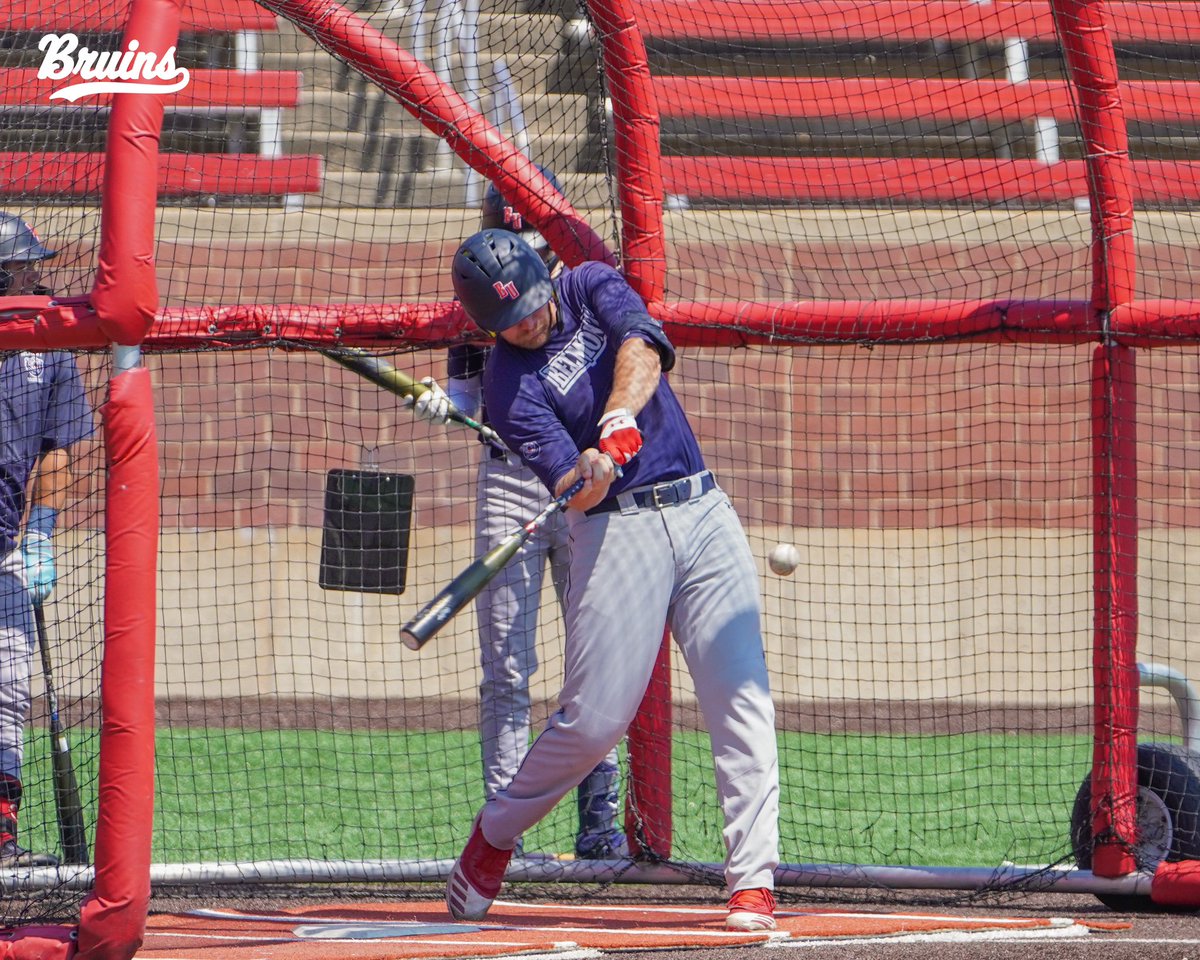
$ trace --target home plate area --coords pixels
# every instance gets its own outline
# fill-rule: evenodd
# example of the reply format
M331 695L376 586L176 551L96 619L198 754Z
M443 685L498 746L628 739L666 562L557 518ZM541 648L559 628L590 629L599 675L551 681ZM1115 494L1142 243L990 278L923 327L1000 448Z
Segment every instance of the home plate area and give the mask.
M138 957L144 960L197 960L219 956L224 960L392 960L543 955L560 960L601 956L604 951L704 948L762 945L780 947L832 940L908 937L1001 939L1087 936L1092 927L1070 919L962 917L920 913L891 914L805 909L777 911L777 931L750 933L724 931L724 904L684 906L521 903L497 900L485 920L475 923L449 921L442 901L312 906L265 912L207 909L151 916Z

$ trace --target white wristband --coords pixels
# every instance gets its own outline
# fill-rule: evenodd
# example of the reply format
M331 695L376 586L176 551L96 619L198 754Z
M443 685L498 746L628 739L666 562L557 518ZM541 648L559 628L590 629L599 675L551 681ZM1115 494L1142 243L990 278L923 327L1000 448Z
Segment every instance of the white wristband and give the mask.
M626 408L617 408L613 410L605 412L596 425L602 427L607 421L622 417L628 417L632 418L631 412Z

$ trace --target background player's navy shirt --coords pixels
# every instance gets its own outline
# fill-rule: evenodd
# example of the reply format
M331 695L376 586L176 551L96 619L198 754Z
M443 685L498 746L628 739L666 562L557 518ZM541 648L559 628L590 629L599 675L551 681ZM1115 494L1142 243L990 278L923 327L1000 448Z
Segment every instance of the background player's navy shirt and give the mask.
M52 450L66 448L93 433L93 420L73 356L63 352L15 352L4 354L0 367L0 548L5 554L15 548L25 504L26 490L31 472L39 457Z
M572 270L565 270L556 281L560 323L545 346L534 351L515 347L499 337L488 358L484 376L484 397L492 424L512 451L516 451L550 490L575 465L581 450L597 446L600 431L597 422L603 414L612 388L617 350L628 337L636 335L657 347L664 372L674 366L675 352L658 322L649 316L642 301L616 270L601 262L587 262ZM655 392L636 418L645 444L610 489L610 497L627 488L689 476L704 469L701 453L685 416L666 379L661 376Z

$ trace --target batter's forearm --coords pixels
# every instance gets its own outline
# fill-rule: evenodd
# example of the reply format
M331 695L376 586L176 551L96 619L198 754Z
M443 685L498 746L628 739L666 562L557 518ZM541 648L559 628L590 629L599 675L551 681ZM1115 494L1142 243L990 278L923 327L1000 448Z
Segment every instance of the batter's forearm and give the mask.
M635 417L645 406L658 387L662 371L661 358L656 347L639 337L631 337L622 344L618 351L614 373L614 382L605 410L626 409Z
M47 452L39 461L32 486L31 504L59 511L65 506L67 491L70 485L72 476L70 458L66 450L58 449Z

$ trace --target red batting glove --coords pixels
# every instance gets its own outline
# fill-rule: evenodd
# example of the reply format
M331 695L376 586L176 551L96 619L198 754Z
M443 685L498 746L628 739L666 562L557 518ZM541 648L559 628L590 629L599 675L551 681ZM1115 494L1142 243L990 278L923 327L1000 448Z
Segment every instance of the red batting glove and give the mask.
M619 467L628 463L640 450L643 444L643 438L633 415L626 408L618 408L604 414L597 425L602 429L597 449L611 457L615 465Z

